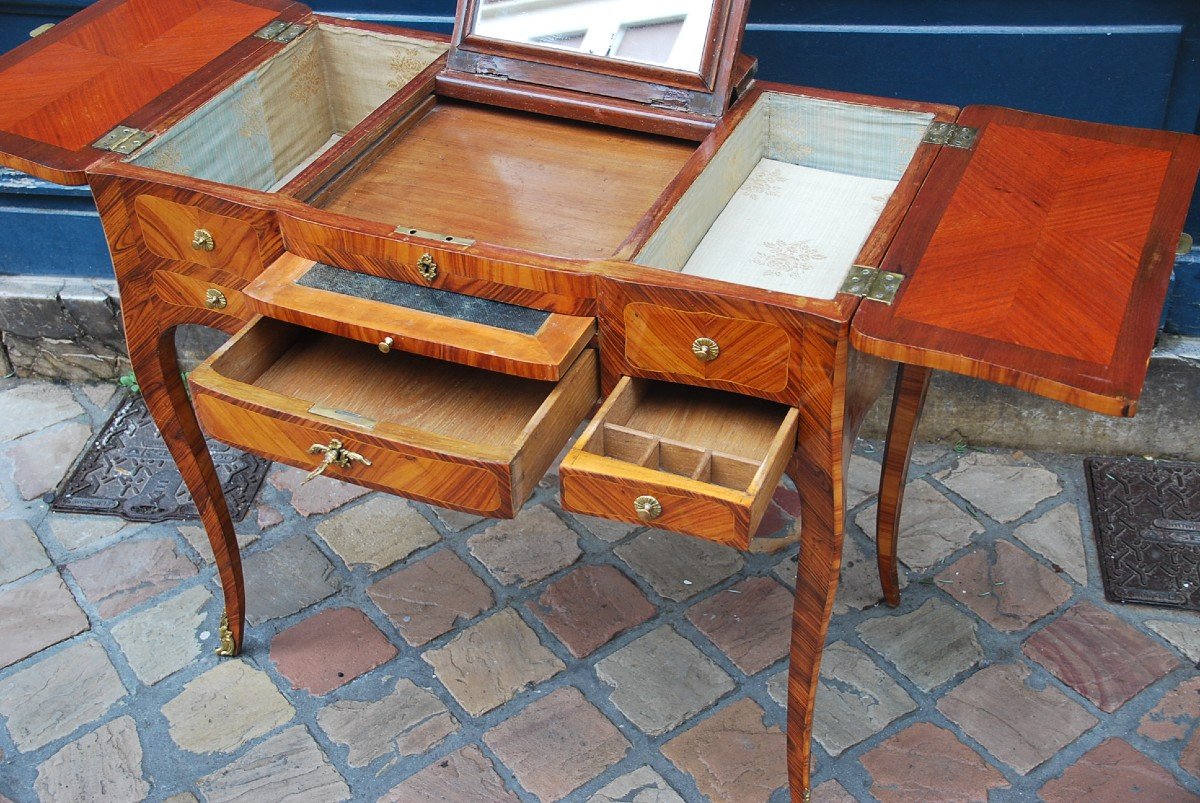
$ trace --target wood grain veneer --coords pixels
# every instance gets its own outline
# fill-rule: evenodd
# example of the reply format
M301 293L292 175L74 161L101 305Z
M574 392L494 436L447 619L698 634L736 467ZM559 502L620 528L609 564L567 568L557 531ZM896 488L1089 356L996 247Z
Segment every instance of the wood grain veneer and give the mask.
M249 224L235 217L211 214L203 210L147 194L137 199L135 205L146 247L158 256L173 260L190 262L207 267L221 269L249 278L257 275L263 268L259 253L259 244L257 236ZM213 237L214 247L211 251L194 248L193 240L198 229L206 231Z
M855 318L852 337L855 348L896 361L958 372L1013 386L1101 413L1129 416L1135 411L1174 258L1174 253L1200 165L1200 140L1185 135L1084 123L990 107L972 107L963 112L959 122L982 129L974 151L944 148L885 258L882 267L908 276L894 305L864 304Z
M356 217L564 257L599 258L613 254L689 156L695 145L675 140L609 129L571 121L454 102L442 102L390 147L369 153L369 160L326 191L321 208Z

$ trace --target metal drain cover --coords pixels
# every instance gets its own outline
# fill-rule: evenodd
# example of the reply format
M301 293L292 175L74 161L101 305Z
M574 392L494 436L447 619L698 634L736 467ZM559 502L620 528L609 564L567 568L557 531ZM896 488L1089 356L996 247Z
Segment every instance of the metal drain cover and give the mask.
M1139 459L1089 458L1085 462L1093 525L1106 597L1111 601L1200 610L1200 464Z
M153 522L176 519L199 519L198 511L167 448L153 421L141 396L131 396L121 404L89 447L51 505L52 511L114 515L130 521ZM209 439L208 445L234 521L243 520L261 487L270 462Z

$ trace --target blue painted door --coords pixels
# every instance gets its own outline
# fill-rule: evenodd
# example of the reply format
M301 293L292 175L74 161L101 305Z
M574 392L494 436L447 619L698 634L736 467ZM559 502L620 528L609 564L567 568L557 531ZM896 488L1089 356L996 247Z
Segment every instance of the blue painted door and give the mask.
M753 0L744 50L758 57L762 79L961 105L988 103L1087 120L1200 133L1200 2L1194 0L794 0ZM64 190L0 172L0 272L18 272L102 275L110 271L98 223L87 205L86 191ZM322 0L314 4L320 11L449 32L454 8L452 0ZM0 3L0 51L16 45L41 23L57 21L87 4L86 0L23 0ZM1200 336L1200 255L1180 261L1168 310L1167 329ZM1200 234L1200 204L1194 205L1188 229Z

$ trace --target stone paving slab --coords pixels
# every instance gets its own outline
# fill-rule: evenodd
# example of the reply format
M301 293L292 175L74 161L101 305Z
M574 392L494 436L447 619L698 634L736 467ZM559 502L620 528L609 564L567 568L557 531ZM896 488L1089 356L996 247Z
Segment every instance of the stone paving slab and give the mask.
M239 524L251 616L245 654L231 661L213 656L222 599L203 531L189 523L126 525L116 518L51 514L33 485L46 485L78 448L61 434L94 432L121 397L102 385L70 386L0 380L0 411L16 410L21 421L0 428L0 802L138 800L196 803L219 800L535 801L664 803L786 800L784 746L787 634L801 509L789 482L777 488L755 548L743 553L705 541L562 512L552 471L515 521L505 523L378 495L328 478L300 486L301 471L274 467L249 520ZM1080 457L919 445L901 528L903 602L897 611L881 605L872 541L880 444L863 442L851 461L843 571L817 697L814 800L1200 800L1200 623L1182 612L1107 604L1097 581ZM10 455L35 463L48 443L58 451L18 484Z

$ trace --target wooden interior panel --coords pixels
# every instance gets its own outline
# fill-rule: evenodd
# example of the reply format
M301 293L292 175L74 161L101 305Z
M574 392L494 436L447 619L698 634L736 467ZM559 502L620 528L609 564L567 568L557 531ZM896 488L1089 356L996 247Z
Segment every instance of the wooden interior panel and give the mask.
M945 147L882 266L908 276L893 306L865 302L854 319L852 340L858 349L901 362L959 372L1003 383L1105 413L1130 416L1136 407L1174 258L1174 251L1200 167L1200 139L1177 134L1089 124L988 107L967 108L959 122L983 130L974 151Z
M613 255L694 150L692 143L502 109L442 101L391 146L373 151L320 196L323 209L372 220L563 257L596 258Z

